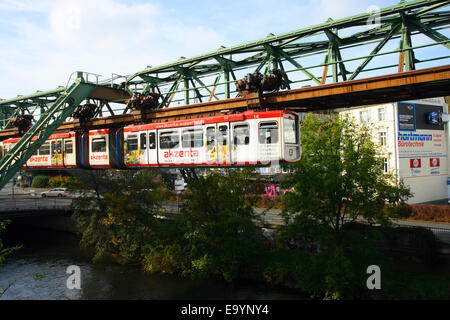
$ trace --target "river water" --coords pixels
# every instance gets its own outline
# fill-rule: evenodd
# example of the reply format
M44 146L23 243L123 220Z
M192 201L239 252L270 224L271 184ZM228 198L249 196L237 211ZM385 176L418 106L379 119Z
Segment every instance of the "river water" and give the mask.
M271 288L257 284L230 284L220 280L193 280L170 275L157 275L144 273L139 266L125 266L109 262L94 265L91 261L92 251L79 248L78 241L75 235L69 233L19 226L9 225L7 234L3 238L6 245L23 244L22 248L13 255L8 257L6 262L0 270L0 290L9 287L0 298L0 300L80 300L109 299L181 300L185 299L192 300L218 299L223 300L280 300L303 299L305 298L293 292ZM81 289L68 289L67 282L72 273L67 273L67 268L73 265L79 266L81 275Z

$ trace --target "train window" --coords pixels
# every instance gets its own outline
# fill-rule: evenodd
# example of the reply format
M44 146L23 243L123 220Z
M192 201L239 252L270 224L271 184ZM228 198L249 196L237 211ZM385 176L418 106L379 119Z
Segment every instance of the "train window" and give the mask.
M297 135L298 126L297 121L293 119L288 119L284 118L283 120L284 134L285 143L293 144L297 144L298 142L298 133Z
M221 145L227 145L228 143L228 127L226 126L219 126L219 138L220 136L218 143Z
M53 154L57 153L61 153L62 151L62 145L61 140L56 140L58 141L52 141L51 145L52 151Z
M187 130L183 130L182 137L182 147L185 148L198 148L203 146L203 134L201 129L189 129Z
M151 149L155 149L156 147L156 136L155 132L150 132L149 135L149 148Z
M39 154L42 155L50 155L50 145L47 141L47 143L42 144L40 148L39 149Z
M234 126L233 130L234 134L234 144L237 145L248 145L249 143L249 126L248 124L244 124L242 125L238 125Z
M214 148L215 144L215 128L213 127L208 127L206 130L207 149L208 150L210 150Z
M106 139L104 138L94 138L92 141L92 152L106 152Z
M73 142L70 140L66 140L65 143L64 148L64 152L67 154L72 154L73 152Z
M138 150L138 139L137 135L129 135L127 138L127 151L133 151Z
M259 142L262 144L268 144L277 143L278 141L278 123L275 121L272 121L268 122L261 122L259 125Z
M140 136L140 142L141 150L145 150L147 145L147 137L146 133L141 133Z
M172 131L168 132L164 132L160 134L160 148L163 149L169 149L178 148L179 146L179 136L178 131Z

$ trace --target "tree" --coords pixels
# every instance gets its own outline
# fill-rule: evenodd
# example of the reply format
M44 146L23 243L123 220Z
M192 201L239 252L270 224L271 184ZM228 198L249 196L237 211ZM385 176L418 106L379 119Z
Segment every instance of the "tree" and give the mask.
M330 263L325 271L331 295L342 296L343 289L348 283L357 281L354 261L367 261L370 254L373 258L374 251L368 250L368 240L375 240L379 229L367 228L355 223L359 218L371 225L389 226L390 218L397 216L396 206L403 203L411 194L401 183L397 184L394 175L383 174L383 164L368 127L359 127L348 118L313 115L309 114L301 125L302 158L299 162L287 164L295 171L282 181L286 188L294 188L293 192L286 193L284 197L284 216L287 226L282 230L285 237L310 236L320 244L323 253L328 255Z
M177 216L176 229L179 231L171 241L167 241L162 245L149 245L145 265L147 270L168 272L168 269L173 268L193 276L208 276L212 274L221 275L228 281L232 281L248 269L248 265L255 261L255 257L259 252L259 228L255 223L256 217L253 208L256 198L249 195L252 191L250 178L253 171L246 169L237 169L228 171L228 175L222 175L214 172L205 176L198 175L194 170L184 171L184 178L188 185L180 215Z
M285 209L286 217L323 228L326 233L325 237L331 236L331 240L338 244L340 243L344 226L360 217L364 219L371 224L386 224L395 214L394 210L385 209L403 203L411 195L409 191L401 182L398 186L395 179L392 175L383 173L383 163L368 127L358 127L348 118L343 119L317 116L312 114L307 116L301 127L302 159L295 163L288 165L296 171L287 177L282 183L289 188L294 187L294 192L285 193Z
M121 262L135 261L140 259L142 247L146 244L153 235L154 227L160 223L157 216L160 211L161 203L165 188L157 179L157 171L150 169L137 170L127 170L89 171L78 177L81 181L84 194L73 201L74 213L78 228L82 235L81 244L86 247L95 245L96 251L94 262L107 253L116 255Z

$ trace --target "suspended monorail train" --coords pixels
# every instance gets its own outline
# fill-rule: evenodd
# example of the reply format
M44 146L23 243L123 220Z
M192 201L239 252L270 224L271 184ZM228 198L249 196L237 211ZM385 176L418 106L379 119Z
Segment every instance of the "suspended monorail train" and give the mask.
M241 166L268 166L275 162L296 161L300 159L301 149L299 133L299 113L284 111L247 111L242 113L168 122L131 125L120 128L113 128L93 130L83 133L72 132L52 134L26 163L25 168L80 168L84 169L101 168L113 168L118 169L152 167L179 167L202 166L208 167ZM1 142L7 153L21 138L11 138Z

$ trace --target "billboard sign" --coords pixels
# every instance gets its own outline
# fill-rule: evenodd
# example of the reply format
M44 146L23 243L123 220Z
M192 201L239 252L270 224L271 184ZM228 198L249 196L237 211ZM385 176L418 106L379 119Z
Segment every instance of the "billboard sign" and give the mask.
M441 163L446 156L445 133L443 123L438 121L434 122L429 120L430 113L443 113L442 106L420 104L416 103L398 102L398 130L397 143L400 161L404 164L400 166L400 176L405 177L439 175L446 173L446 170L442 171Z

